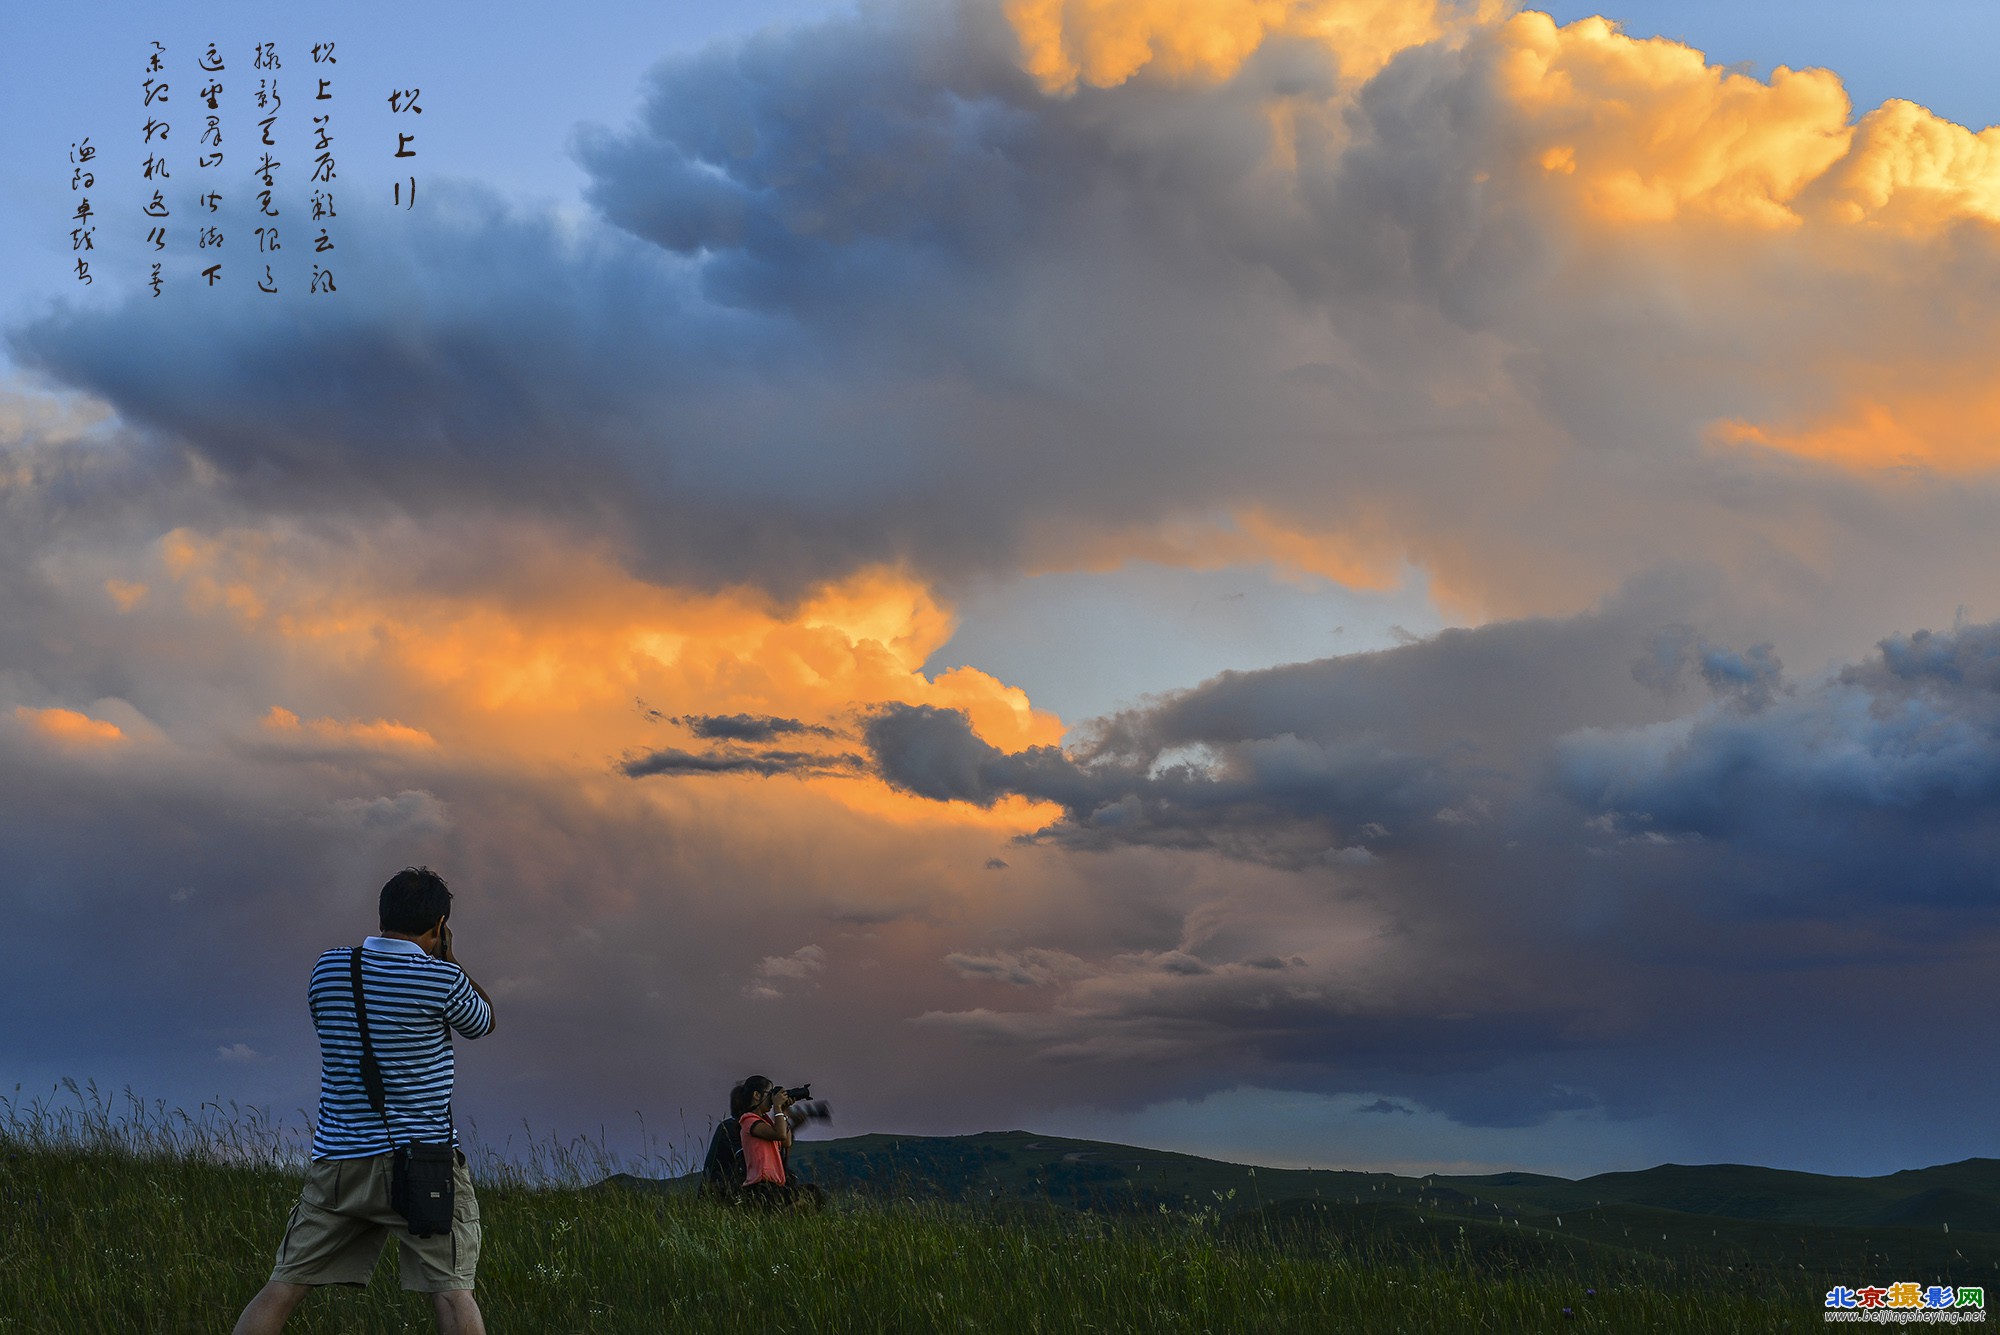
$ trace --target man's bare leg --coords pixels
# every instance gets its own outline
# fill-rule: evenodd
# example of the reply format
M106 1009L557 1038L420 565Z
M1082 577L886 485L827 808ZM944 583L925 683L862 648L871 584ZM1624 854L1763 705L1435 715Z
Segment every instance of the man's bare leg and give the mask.
M244 1310L234 1328L233 1335L274 1335L282 1329L291 1314L310 1291L310 1286L269 1281Z
M432 1294L433 1309L440 1335L487 1335L483 1316L471 1289L441 1291Z

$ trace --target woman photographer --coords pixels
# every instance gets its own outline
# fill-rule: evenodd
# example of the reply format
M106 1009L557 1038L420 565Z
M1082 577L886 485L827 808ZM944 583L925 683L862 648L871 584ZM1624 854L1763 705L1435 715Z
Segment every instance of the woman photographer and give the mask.
M747 1078L738 1088L750 1103L739 1119L745 1174L743 1199L770 1208L818 1208L824 1201L818 1187L789 1180L787 1169L787 1157L795 1136L788 1111L792 1102L790 1094L766 1077L760 1075Z

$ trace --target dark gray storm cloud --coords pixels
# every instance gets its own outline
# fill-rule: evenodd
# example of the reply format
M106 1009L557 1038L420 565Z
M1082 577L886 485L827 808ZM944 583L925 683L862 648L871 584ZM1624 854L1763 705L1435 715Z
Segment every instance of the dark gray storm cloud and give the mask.
M2000 705L1994 670L2000 625L1968 625L1886 639L1869 659L1778 698L1742 697L1732 677L1722 689L1738 705L1643 728L1580 731L1557 746L1559 785L1567 795L1632 837L1703 840L1728 851L1697 854L1745 905L1783 905L1791 913L1877 921L1893 936L1935 923L1937 910L1949 909L1957 929L1989 930L2000 910Z
M1366 1113L1414 1115L1414 1110L1404 1105L1385 1099L1380 1099L1357 1110Z
M834 730L823 725L808 724L796 719L739 713L727 715L684 715L672 720L689 730L695 737L707 740L761 743L787 736L807 735L830 737L837 735Z
M863 734L883 778L920 796L987 804L1011 794L1059 804L1062 816L1029 841L1075 851L1175 847L1322 877L1335 900L1371 906L1407 975L1364 982L1329 967L1324 944L1287 969L1273 917L1237 902L1233 930L1139 960L1079 959L1059 937L1029 937L1012 952L952 957L958 971L1049 994L1051 1009L1007 1004L929 1021L1057 1057L1097 1034L1197 1053L1212 1070L1284 1064L1315 1087L1390 1090L1482 1125L1516 1125L1578 1106L1630 1115L1669 1098L1638 1056L1703 1052L1733 1070L1774 1041L1829 1054L1857 1036L1922 1025L1946 970L1974 969L2000 945L2000 626L1894 637L1863 663L1784 688L1767 650L1736 651L1688 631L1657 598L1635 596L1586 617L1453 631L1408 647L1224 677L1102 722L1083 745L1003 755L948 711L891 706ZM1692 669L1679 692L1660 689L1662 641Z
M887 705L866 722L862 734L882 778L920 796L987 806L1010 795L1057 803L1064 815L1044 836L1077 847L1153 842L1169 846L1224 848L1284 864L1367 861L1364 845L1422 840L1422 831L1459 832L1490 824L1511 794L1533 790L1548 762L1552 740L1579 726L1640 723L1669 716L1687 701L1633 666L1658 655L1655 618L1670 616L1695 594L1685 582L1653 581L1637 586L1604 612L1575 618L1501 623L1473 630L1449 630L1422 644L1252 672L1228 672L1199 687L1090 723L1079 746L1004 753L977 736L962 713L923 706ZM1734 689L1733 679L1701 677L1712 690Z
M1469 880L1426 888L1476 918L1499 865L1550 859L1550 879L1575 888L1580 874L1564 851L1612 857L1616 870L1580 872L1586 887L1608 876L1724 917L1784 902L1787 913L1840 918L1949 907L1984 925L2000 911L2000 624L1892 637L1871 658L1809 683L1784 686L1767 645L1736 652L1677 625L1647 630L1648 599L1636 597L1584 617L1447 631L1421 644L1222 677L1098 723L1079 746L1005 753L979 738L959 711L890 704L868 721L862 734L879 775L917 796L986 806L1011 795L1059 805L1061 818L1034 837L1078 849L1142 843L1208 849L1293 867L1319 863L1394 878L1395 865L1475 852L1493 863ZM1704 689L1697 698L1660 691L1662 644L1693 667ZM1650 852L1675 870L1644 870Z
M859 771L865 766L861 757L850 755L825 755L778 750L751 752L728 751L697 753L667 747L621 763L620 769L629 777L746 773L766 776L785 775L808 775Z
M1654 637L1648 653L1633 666L1634 679L1669 694L1679 687L1691 669L1713 690L1731 696L1752 710L1768 705L1783 688L1783 666L1770 644L1760 644L1742 652L1708 642L1689 625L1677 625L1662 630Z
M1358 842L1366 828L1387 819L1401 825L1441 808L1453 790L1440 774L1441 758L1398 753L1366 740L1326 747L1288 733L1234 748L1225 765L1210 768L1191 761L1159 764L1157 753L1142 763L1107 756L1086 763L1052 746L1005 754L975 735L964 713L924 706L888 705L868 722L863 733L880 775L893 786L925 798L987 806L1015 795L1062 806L1065 818L1046 834L1072 847L1149 843L1172 847L1224 848L1280 864L1312 863L1341 853L1337 845L1342 831Z

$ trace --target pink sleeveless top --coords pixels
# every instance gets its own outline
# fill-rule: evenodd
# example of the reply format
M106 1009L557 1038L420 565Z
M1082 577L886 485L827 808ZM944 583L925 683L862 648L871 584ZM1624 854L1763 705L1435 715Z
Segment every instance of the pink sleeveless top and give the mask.
M783 1184L786 1179L779 1142L764 1139L752 1134L751 1127L754 1122L770 1122L761 1113L749 1112L741 1116L739 1123L745 1167L745 1185L766 1181Z

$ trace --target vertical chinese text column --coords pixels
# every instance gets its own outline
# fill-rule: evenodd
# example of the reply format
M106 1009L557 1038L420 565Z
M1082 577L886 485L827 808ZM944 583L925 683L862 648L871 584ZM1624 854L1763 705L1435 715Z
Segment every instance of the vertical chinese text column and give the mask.
M334 216L332 208L333 184L337 177L333 130L333 68L337 63L334 41L313 44L311 51L317 87L314 100L312 120L315 138L312 183L314 190L314 219L322 224L314 241L314 259L310 293L331 293L337 290L330 258L322 262L319 257L330 253L336 247L326 222ZM323 195L325 200L324 218L319 204Z
M74 276L82 285L94 284L88 252L94 252L94 212L87 191L95 187L94 161L96 151L87 134L79 141L72 141L69 158L73 168L70 184L72 192L79 195L79 201L71 217L73 225L70 231L74 261Z
M258 79L255 102L260 115L257 122L260 134L256 147L259 156L252 169L252 176L260 187L256 192L259 226L255 229L260 255L264 257L264 275L257 285L260 292L273 295L279 290L270 258L280 247L278 221L282 213L275 200L275 178L283 163L272 153L277 144L274 132L282 106L278 74L282 66L274 41L255 45L252 65Z
M221 249L225 238L217 216L223 198L217 187L224 159L221 111L224 86L220 77L226 65L215 43L210 43L197 62L200 88L195 116L202 126L197 145L196 187L197 191L196 213L200 224L196 243L203 260L211 261L201 271L210 288L218 282L222 274Z
M421 87L414 87L392 90L388 97L392 116L421 115L424 110L420 104ZM395 181L392 188L392 204L407 209L413 209L416 200L417 180L413 173ZM401 169L404 160L416 157L414 130L405 133L399 129L396 134L397 144L393 155Z
M145 156L142 166L142 179L151 189L150 198L141 211L149 221L147 240L151 255L157 255L166 249L170 208L164 196L165 183L170 177L167 159L167 147L171 126L166 119L170 101L170 83L165 76L166 47L158 41L151 41L141 86L145 117L142 128ZM150 268L148 283L155 298L160 297L163 287L163 261L149 258Z

